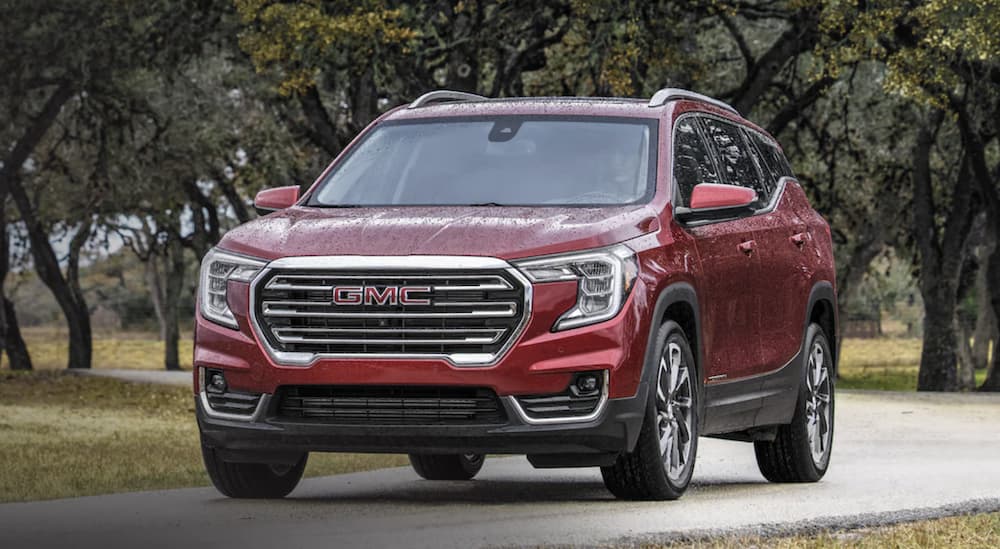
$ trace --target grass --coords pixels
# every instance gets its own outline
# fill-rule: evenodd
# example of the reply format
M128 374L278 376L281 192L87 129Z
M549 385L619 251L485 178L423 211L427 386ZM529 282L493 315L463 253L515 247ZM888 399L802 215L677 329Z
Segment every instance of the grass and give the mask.
M842 345L839 365L840 377L836 386L841 389L856 389L902 391L916 391L922 340L914 338L879 338L877 339L845 339ZM985 380L986 370L978 370L976 374L976 385L981 384Z
M701 542L646 546L650 548L657 547L669 548L680 547L693 547L703 549L733 549L747 547L786 549L822 549L847 547L864 549L890 547L898 549L919 549L931 547L950 548L1000 548L1000 513L951 517L842 533L825 533L818 535L768 538L754 537L733 537Z
M93 356L92 361L95 367L111 369L163 369L164 343L158 340L156 333L115 331L106 333L95 333L93 339ZM64 329L32 327L23 329L22 333L28 347L35 369L40 370L57 370L66 368L68 357L68 340ZM191 370L193 353L193 342L186 331L179 344L179 355L182 368ZM0 370L8 367L5 356L0 358Z
M133 384L110 379L85 377L63 372L0 372L0 464L0 502L37 500L132 491L209 485L209 480L203 469L190 389ZM306 472L310 477L402 465L407 462L405 456L353 454L312 454Z

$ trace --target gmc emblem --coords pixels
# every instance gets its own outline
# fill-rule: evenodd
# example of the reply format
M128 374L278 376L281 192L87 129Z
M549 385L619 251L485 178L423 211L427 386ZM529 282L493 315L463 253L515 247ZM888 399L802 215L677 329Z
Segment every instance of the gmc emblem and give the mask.
M431 288L426 286L386 286L381 288L370 286L334 286L332 302L337 305L430 305L430 299L426 298L412 297L416 294L431 292Z

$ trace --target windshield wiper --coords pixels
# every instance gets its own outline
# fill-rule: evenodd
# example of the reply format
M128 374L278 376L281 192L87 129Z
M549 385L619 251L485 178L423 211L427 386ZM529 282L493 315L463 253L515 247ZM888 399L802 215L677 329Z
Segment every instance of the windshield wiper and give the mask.
M508 206L507 204L503 204L495 202L484 202L478 203L467 204L467 206L476 207L499 207Z

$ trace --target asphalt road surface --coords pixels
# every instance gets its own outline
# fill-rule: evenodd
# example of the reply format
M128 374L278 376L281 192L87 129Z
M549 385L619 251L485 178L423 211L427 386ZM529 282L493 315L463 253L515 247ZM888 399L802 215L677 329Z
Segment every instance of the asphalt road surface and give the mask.
M750 444L703 439L693 486L678 502L625 502L613 500L604 489L597 469L535 471L523 458L490 458L477 480L470 482L433 482L421 480L405 468L305 480L287 501L231 501L206 488L124 494L54 501L0 505L0 548L90 547L362 547L461 547L551 544L586 545L658 541L726 532L767 533L864 526L956 513L1000 510L1000 397L993 395L931 395L841 392L838 402L833 462L826 478L818 484L769 485L757 471Z

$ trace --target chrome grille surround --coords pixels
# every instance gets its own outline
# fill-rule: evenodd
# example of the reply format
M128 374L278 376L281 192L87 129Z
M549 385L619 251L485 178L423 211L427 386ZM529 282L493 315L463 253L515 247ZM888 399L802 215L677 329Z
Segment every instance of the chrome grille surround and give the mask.
M291 366L307 366L322 358L444 359L456 366L469 367L493 365L509 350L520 336L530 317L532 284L515 268L504 260L486 257L413 255L409 256L312 256L280 258L269 263L250 284L250 321L258 340L276 363ZM450 305L449 310L409 312L399 310L377 311L335 311L333 304L317 312L283 309L281 300L269 300L266 308L261 294L266 290L326 292L333 286L307 283L324 277L337 279L412 280L426 279L433 289L432 304L421 309ZM394 346L501 345L491 352L420 352L409 350L397 352L342 352L285 350L279 346L312 343L330 345ZM430 320L500 318L517 318L516 324L509 326L418 327L392 326L379 332L378 328L364 326L364 320L401 319L405 318ZM262 319L270 312L274 317L324 319L362 319L361 326L275 326ZM492 291L515 292L521 287L520 299L497 301L462 301L458 298L437 304L441 293L454 292L463 293ZM372 339L369 337L403 334L412 339ZM330 299L309 305L294 300L293 305L307 307L329 305ZM462 280L479 281L476 285L462 286ZM433 284L434 279L448 279L448 284ZM295 279L303 281L304 285L296 287Z

